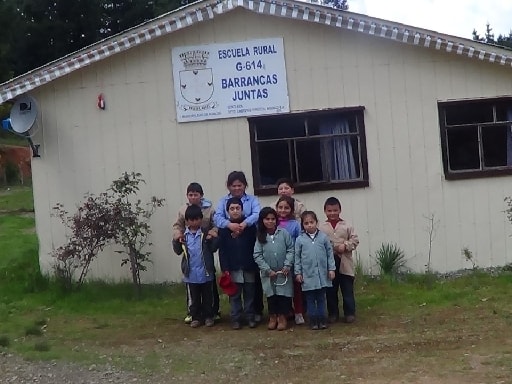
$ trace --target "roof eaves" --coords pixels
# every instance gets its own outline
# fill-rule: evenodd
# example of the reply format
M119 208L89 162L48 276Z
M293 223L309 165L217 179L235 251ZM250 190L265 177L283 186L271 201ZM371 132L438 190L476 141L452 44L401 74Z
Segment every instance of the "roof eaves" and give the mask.
M318 23L353 31L406 44L420 46L459 55L499 64L512 66L512 55L511 51L498 46L440 33L403 24L380 19L350 12L338 10L328 7L293 1L291 3L274 1L266 3L269 7L261 7L262 0L257 12L294 19ZM255 6L250 4L255 2L244 2L244 7L251 10L255 10Z
M106 39L25 74L0 85L0 104L83 67L156 38L190 26L240 7L257 13L322 24L411 45L420 46L493 63L512 66L512 53L502 48L463 38L443 34L402 24L323 6L295 0L280 1L258 0L208 0L196 2L165 14L119 34Z
M0 85L0 104L72 72L108 57L159 37L190 26L201 21L212 19L217 15L233 10L232 1L208 0L210 1L199 1L165 14L149 21L75 52L6 82Z

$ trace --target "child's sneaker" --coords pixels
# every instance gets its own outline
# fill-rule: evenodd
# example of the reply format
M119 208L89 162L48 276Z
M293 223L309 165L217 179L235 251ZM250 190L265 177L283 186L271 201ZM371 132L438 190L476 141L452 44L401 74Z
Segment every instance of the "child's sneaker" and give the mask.
M297 313L296 315L295 313L295 324L297 325L301 325L305 323L305 321L303 315L301 313Z
M211 318L207 318L205 321L205 326L208 327L212 327L214 324L214 320Z
M192 321L192 317L191 315L187 315L184 319L185 324L190 324Z
M235 321L231 323L232 329L235 330L239 330L241 329L241 325L240 322L236 321Z
M191 327L193 328L197 328L201 326L201 322L198 320L192 320L190 324Z

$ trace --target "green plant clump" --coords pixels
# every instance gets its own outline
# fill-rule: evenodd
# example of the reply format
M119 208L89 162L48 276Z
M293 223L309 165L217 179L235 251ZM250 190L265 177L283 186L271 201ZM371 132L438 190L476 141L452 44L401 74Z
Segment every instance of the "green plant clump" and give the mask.
M34 344L34 350L40 352L45 352L50 350L50 346L49 343L45 340L41 341L39 341Z
M41 336L43 333L42 329L39 326L34 325L27 327L25 330L25 335L28 336Z
M10 340L8 336L4 335L0 335L0 347L4 347L5 348L9 347L10 343Z
M380 274L383 275L395 276L400 273L405 269L406 261L405 255L403 251L395 244L388 243L384 243L375 253L375 258L378 266L380 270Z

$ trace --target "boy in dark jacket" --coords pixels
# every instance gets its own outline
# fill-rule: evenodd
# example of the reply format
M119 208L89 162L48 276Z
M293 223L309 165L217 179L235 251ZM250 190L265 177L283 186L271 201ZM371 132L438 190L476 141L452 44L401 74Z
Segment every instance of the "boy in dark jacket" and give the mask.
M256 327L254 307L255 284L258 268L253 257L253 253L256 236L256 226L248 226L240 235L233 232L228 228L223 228L219 229L219 258L221 270L230 274L232 280L238 287L236 294L230 296L231 316L232 328L237 330L241 328L242 320L246 320L250 328ZM229 217L231 223L240 223L244 221L243 210L243 204L240 198L232 197L227 200L226 207Z
M208 327L214 326L213 299L214 295L213 288L215 281L214 253L217 249L218 245L218 238L207 238L207 230L202 230L201 225L203 215L200 207L196 205L189 205L185 211L185 222L186 228L183 236L183 240L173 240L173 248L176 254L182 255L182 261L181 266L184 277L183 281L188 284L191 297L190 313L192 317L191 328L198 328L203 322Z

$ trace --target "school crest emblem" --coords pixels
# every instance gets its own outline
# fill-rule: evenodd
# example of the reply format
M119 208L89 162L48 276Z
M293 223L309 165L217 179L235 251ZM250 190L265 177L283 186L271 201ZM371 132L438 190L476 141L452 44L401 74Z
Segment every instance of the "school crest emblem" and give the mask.
M212 96L214 92L213 77L213 73L211 68L200 69L184 70L179 72L180 82L180 91L183 98L190 103L195 104L201 104L207 102Z
M194 50L180 54L180 59L183 63L184 69L179 72L180 90L182 97L188 102L192 104L202 104L210 100L214 92L214 81L212 68L207 68L207 62L209 58L209 51L201 50Z

